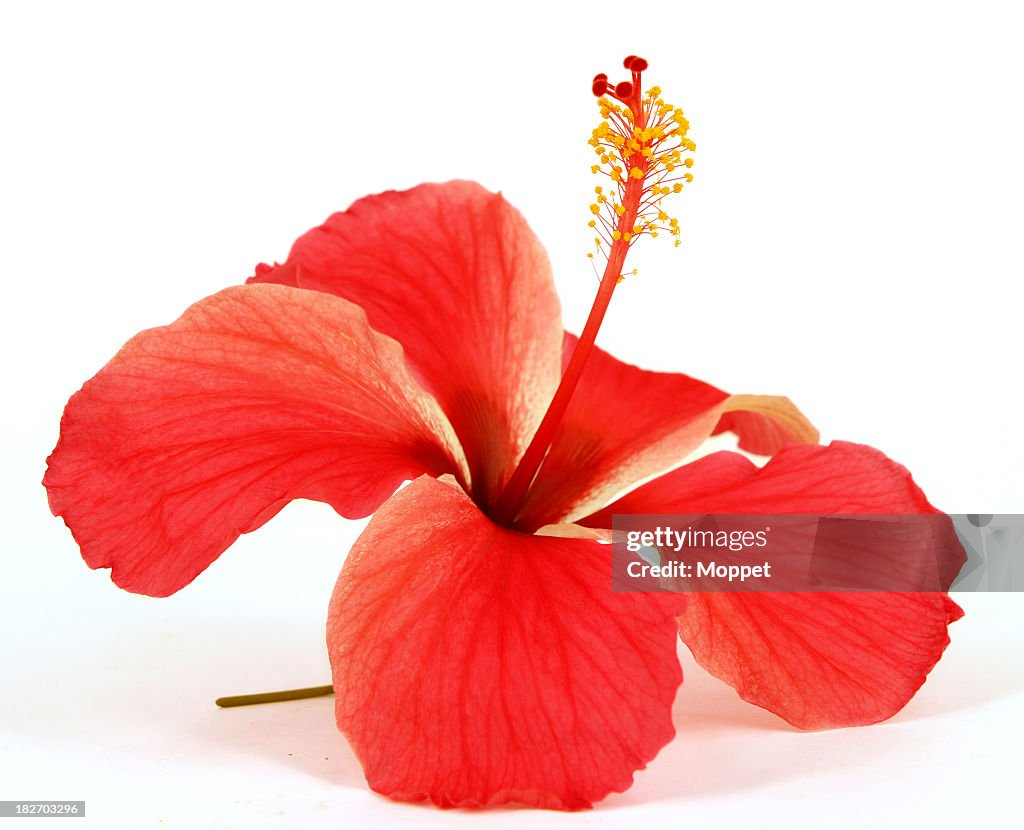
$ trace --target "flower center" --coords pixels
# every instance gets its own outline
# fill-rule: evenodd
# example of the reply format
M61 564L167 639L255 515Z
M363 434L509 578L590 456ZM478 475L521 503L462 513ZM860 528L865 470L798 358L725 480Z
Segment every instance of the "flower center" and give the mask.
M492 519L502 525L513 526L554 438L594 346L598 332L617 284L622 281L626 256L632 244L644 234L654 237L667 231L679 245L679 221L669 217L661 205L664 198L692 180L692 157L682 155L696 148L687 135L689 125L681 109L665 103L657 86L641 94L641 76L649 64L637 56L628 56L624 62L632 77L611 87L605 74L596 75L591 90L597 97L602 119L589 141L600 161L591 167L593 173L607 177L611 184L595 187L596 199L590 206L592 217L588 225L598 234L594 239L596 251L588 257L603 256L607 261L589 317L552 400L532 440L490 512Z

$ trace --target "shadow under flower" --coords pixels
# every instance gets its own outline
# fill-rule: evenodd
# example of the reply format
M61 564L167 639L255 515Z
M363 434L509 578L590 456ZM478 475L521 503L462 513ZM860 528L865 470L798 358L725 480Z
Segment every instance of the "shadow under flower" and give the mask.
M296 772L326 785L364 791L367 787L357 758L335 727L332 697L217 710L213 702L218 695L272 690L327 682L329 669L314 616L296 619L283 611L278 619L183 614L182 609L153 604L140 614L136 605L99 626L52 637L52 656L26 661L6 685L11 700L19 700L19 712L8 728L54 746L91 743L98 757L131 751L136 756L194 768L197 776L212 759L219 765L246 758ZM724 794L740 795L773 786L797 786L840 771L869 770L909 742L924 754L946 731L921 722L979 709L1024 691L1024 665L1019 659L1021 634L986 619L997 600L971 598L968 616L952 628L953 645L918 695L894 719L870 728L802 733L775 716L740 699L732 689L697 667L684 647L679 649L685 676L673 713L678 733L625 794L612 795L598 806L608 809L666 800L697 800ZM74 695L65 693L73 677Z

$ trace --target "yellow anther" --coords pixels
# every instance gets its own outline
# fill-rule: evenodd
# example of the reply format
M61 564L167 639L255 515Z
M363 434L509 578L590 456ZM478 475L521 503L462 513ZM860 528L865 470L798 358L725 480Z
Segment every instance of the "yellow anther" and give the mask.
M596 186L595 189L595 193L599 195L603 193L603 187L601 186Z
M607 96L599 98L598 105L603 120L592 129L590 143L600 163L591 165L592 173L607 175L613 185L604 189L596 187L589 228L602 227L601 235L595 238L595 253L603 253L602 240L608 244L632 243L639 235L670 231L673 237L679 237L678 223L660 206L666 195L680 192L693 177L687 172L693 167L693 160L683 155L696 149L694 142L688 138L689 123L682 109L664 101L660 87L655 86L630 101L637 111ZM628 212L636 217L631 228L614 231L615 217L622 217Z

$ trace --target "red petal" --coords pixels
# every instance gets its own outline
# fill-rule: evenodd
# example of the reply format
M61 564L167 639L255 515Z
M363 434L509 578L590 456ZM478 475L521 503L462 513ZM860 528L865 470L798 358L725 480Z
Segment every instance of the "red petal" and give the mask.
M733 395L726 402L724 412L713 434L730 431L739 437L738 447L749 452L762 455L772 455L787 446L818 443L820 436L818 431L803 414L788 398L779 396Z
M675 648L675 615L681 607L681 596L612 592L609 550L593 541L523 535L491 524L460 489L423 477L393 496L377 513L348 556L331 601L328 632L339 728L348 736L372 788L397 800L430 800L441 806L476 806L518 802L544 808L577 809L630 785L633 771L641 769L674 734L670 710L681 675Z
M139 333L69 401L62 420L61 435L44 480L54 514L63 516L92 568L111 567L113 580L127 590L159 596L172 593L190 582L238 537L262 525L291 498L324 500L348 518L367 515L404 480L424 473L459 472L457 442L437 404L409 377L399 345L371 330L361 308L343 300L276 285L231 288L195 304L173 324Z
M297 240L284 266L257 272L252 281L279 282L336 294L364 307L373 328L398 340L421 381L437 397L456 430L469 458L475 496L480 503L488 503L527 446L557 385L562 332L559 307L546 254L520 214L502 198L471 182L454 182L364 198Z
M679 620L681 637L702 666L734 687L742 698L775 713L798 728L811 729L871 724L890 717L903 708L923 683L950 641L946 626L963 614L947 595L932 593L835 593L825 594L791 593L759 594L710 593L691 595L685 614Z
M745 513L838 514L937 513L906 469L871 447L845 442L834 442L826 446L802 446L783 449L761 469L737 453L719 452L674 470L641 486L580 523L596 527L609 527L613 513Z
M685 457L711 435L728 395L712 386L682 374L650 372L622 362L596 347L590 358L547 457L530 491L528 503L520 513L519 526L536 528L548 523L569 522L590 512L636 482L681 463ZM578 341L574 335L565 334L564 356L566 363Z
M800 728L819 728L873 723L894 715L913 697L949 642L947 626L963 613L944 593L724 593L691 594L684 614L679 619L681 636L702 666L734 687L744 699L774 712ZM612 513L836 513L937 513L905 469L869 447L837 442L825 447L800 447L781 450L762 470L734 453L719 452L644 485L583 524L609 528Z

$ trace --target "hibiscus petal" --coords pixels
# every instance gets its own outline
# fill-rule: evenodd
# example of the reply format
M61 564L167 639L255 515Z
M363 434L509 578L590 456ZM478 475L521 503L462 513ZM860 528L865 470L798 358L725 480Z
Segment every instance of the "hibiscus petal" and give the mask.
M728 430L739 436L738 446L746 451L761 455L772 455L787 446L818 443L820 436L818 431L796 406L788 398L780 396L746 395L733 395L726 402L723 414L715 429L714 435Z
M471 182L452 182L366 197L298 239L283 266L259 269L251 281L284 283L336 294L364 307L373 328L398 340L422 383L437 397L459 436L470 463L475 498L482 506L490 503L527 446L559 381L561 336L560 309L545 252L521 215L502 198Z
M371 330L360 307L337 298L281 286L267 285L230 288L192 306L174 324L139 333L68 402L45 480L53 513L64 517L91 568L112 567L112 580L127 590L158 596L169 595L190 582L241 534L258 528L293 497L325 501L347 517L364 516L376 508L404 480L426 472L463 474L457 441L439 406L409 377L399 344Z
M727 394L703 382L681 374L646 371L620 361L595 346L544 463L531 488L526 504L519 514L518 525L532 530L545 524L570 522L595 510L638 481L679 464L711 434L722 413ZM567 363L577 342L576 336L565 334L564 359Z
M950 641L946 626L963 615L958 606L943 593L855 593L807 594L803 593L749 594L712 593L693 595L685 613L680 619L680 634L700 665L734 687L742 698L777 714L798 728L813 729L871 724L884 720L901 710L918 690Z
M590 540L528 536L493 525L458 488L424 476L383 504L348 556L331 601L328 632L339 728L347 735L373 789L398 800L430 800L441 806L478 806L517 802L544 808L577 809L630 785L633 771L641 769L674 734L670 708L682 676L675 650L675 619L684 601L680 596L612 592L609 549Z
M934 593L719 593L688 594L689 602L679 621L681 637L702 666L734 687L743 698L776 713L795 726L806 729L865 724L887 719L901 709L919 688L949 642L947 626L963 614L946 594ZM613 513L815 513L830 514L937 513L904 468L867 446L837 442L825 447L798 447L781 450L762 470L735 453L719 453L682 467L643 486L581 524L610 528Z

